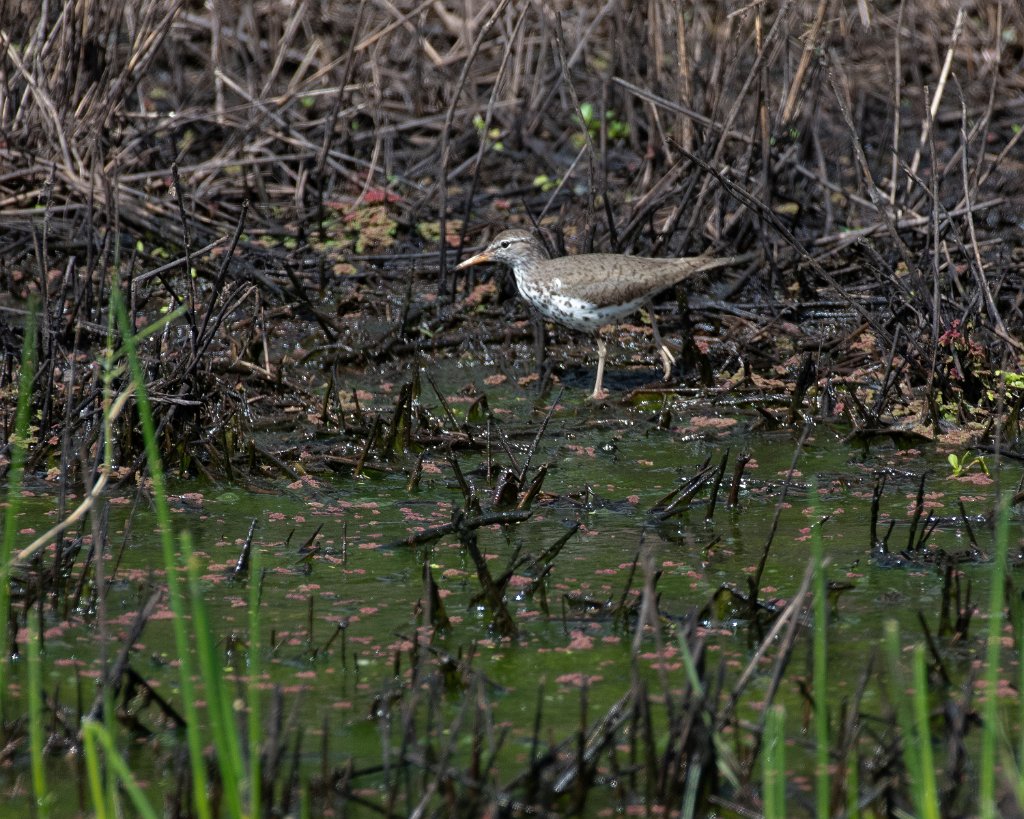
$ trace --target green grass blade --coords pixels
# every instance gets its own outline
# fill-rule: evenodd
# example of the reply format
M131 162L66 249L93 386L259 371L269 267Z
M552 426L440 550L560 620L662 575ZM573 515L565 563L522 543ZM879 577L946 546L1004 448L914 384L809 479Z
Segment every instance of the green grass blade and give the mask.
M1012 743L1006 754L1011 760L1004 761L1004 766L1015 774L1011 779L1014 784L1018 807L1024 807L1024 772L1021 768L1024 764L1024 662L1018 662L1016 709L1017 743L1016 758L1013 758ZM1018 657L1024 656L1024 610L1019 591L1015 590L1009 597L1013 627L1015 645Z
M187 567L190 605L195 643L206 701L207 722L212 731L218 770L222 781L224 797L230 817L243 815L239 784L245 773L235 717L231 705L231 698L226 690L222 667L218 659L211 626L206 610L197 562L194 556L190 534L184 531L180 538L182 559Z
M187 306L183 305L166 314L135 332L132 339L133 346L137 349L138 344L150 336L159 332L168 324L187 312ZM112 356L113 360L119 360L127 356L127 350L125 346L121 346Z
M159 819L159 815L149 803L129 767L117 750L109 732L99 722L92 720L87 720L82 723L83 735L85 739L87 748L95 745L96 739L102 745L106 754L106 761L127 793L138 815L146 819ZM101 804L97 800L96 805Z
M147 461L153 488L153 499L158 525L169 595L169 602L173 615L173 629L179 661L179 674L193 784L194 807L201 819L211 819L210 804L207 795L207 776L203 757L200 724L193 687L191 649L186 626L187 606L177 573L178 567L162 463L158 449L152 412L145 389L144 375L137 351L135 339L119 289L111 287L111 305L117 321L134 384Z
M259 549L254 545L251 550L250 555L248 598L248 646L247 661L248 697L248 732L250 816L256 817L260 816L261 781L262 775L260 754L261 748L261 727L260 690L262 670L260 634L261 627L259 610L260 600L260 591L261 557Z
M817 815L822 818L830 815L829 739L827 663L828 657L827 641L828 623L825 572L821 531L820 525L814 527L812 542L813 558L815 565L813 601L814 617L813 646L813 658L814 724L816 744L815 786Z
M107 795L103 789L100 769L99 752L96 746L95 732L88 730L87 725L83 725L82 735L83 743L83 753L86 769L86 773L92 805L94 819L104 819L113 814L113 803L111 799L108 803Z
M1000 654L1004 609L1005 575L1009 533L1009 504L1002 497L998 504L997 522L988 621L986 664L983 677L985 682L985 698L981 706L982 714L981 752L979 771L979 797L978 814L984 819L993 819L996 815L995 787L996 747L998 731L998 685Z
M44 819L49 815L50 796L47 787L43 754L45 738L43 723L43 707L41 659L39 645L39 630L43 625L36 609L28 624L28 683L29 737L32 785L36 815Z
M853 747L847 761L846 774L847 819L859 819L860 815L859 808L860 799L859 794L859 766L856 747Z
M912 700L916 729L915 736L911 739L919 747L920 761L920 778L917 786L919 815L926 819L939 819L940 814L931 741L929 691L925 658L925 650L923 645L919 644L914 647L913 658L913 674L914 686Z
M884 638L888 672L889 703L895 709L905 766L908 772L909 784L917 815L921 815L922 811L920 782L922 778L920 750L916 741L914 719L907 691L907 683L900 665L901 650L899 640L899 630L896 622L889 620L884 625Z
M1016 710L1016 723L1018 727L1017 746L1017 759L1014 766L1024 765L1024 662L1018 662ZM1024 601L1021 600L1020 591L1015 589L1008 599L1010 605L1011 619L1014 637L1014 644L1018 657L1024 656ZM1024 781L1019 776L1014 778L1018 802L1024 807Z
M786 814L785 805L785 708L781 705L772 705L769 710L765 724L764 743L762 751L763 759L763 795L765 819L785 819Z

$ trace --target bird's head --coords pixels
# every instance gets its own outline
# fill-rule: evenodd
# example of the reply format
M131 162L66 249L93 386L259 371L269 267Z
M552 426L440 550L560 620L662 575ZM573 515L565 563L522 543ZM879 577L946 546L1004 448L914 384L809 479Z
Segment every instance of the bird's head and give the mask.
M531 232L520 229L509 229L498 234L483 251L465 260L457 266L456 271L475 265L488 262L502 262L514 268L520 264L543 261L549 257L539 240Z

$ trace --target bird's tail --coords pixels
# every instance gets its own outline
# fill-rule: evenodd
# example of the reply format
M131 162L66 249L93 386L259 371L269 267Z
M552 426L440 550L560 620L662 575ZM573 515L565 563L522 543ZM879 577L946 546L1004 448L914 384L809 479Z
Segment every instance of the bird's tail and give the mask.
M716 269L724 267L732 267L742 265L763 258L763 253L760 251L752 251L747 253L738 255L717 257L713 256L706 257L706 264L701 267L702 272Z

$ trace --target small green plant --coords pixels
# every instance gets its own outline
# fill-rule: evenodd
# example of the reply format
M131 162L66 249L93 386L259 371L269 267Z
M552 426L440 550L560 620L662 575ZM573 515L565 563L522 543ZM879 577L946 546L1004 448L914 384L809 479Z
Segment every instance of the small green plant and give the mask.
M541 174L535 177L532 184L542 192L549 192L559 184L559 180L556 178L552 178L544 174Z
M1008 390L1024 390L1024 373L1002 370L996 370L994 373L997 379L1002 378Z
M397 199L392 193L377 189L366 192L359 207L349 208L342 206L334 209L340 213L328 215L324 225L329 241L339 241L351 247L357 255L387 249L395 243L399 224L389 209L389 205Z
M490 144L489 147L496 152L500 152L504 150L504 146L500 139L501 135L501 129L494 127L487 129L485 119L479 114L475 114L472 121L475 129L482 140Z
M592 103L585 102L580 105L580 115L575 118L576 123L584 128L593 140L600 134L601 121ZM619 119L613 110L607 110L604 115L607 136L611 140L619 140L627 138L629 134L629 124ZM572 141L576 148L581 148L586 140L586 135L582 132L573 135Z
M952 473L951 477L957 478L968 472L971 468L976 466L981 472L987 476L990 474L987 464L983 456L975 456L971 455L970 451L966 451L960 457L953 452L946 458L952 469Z

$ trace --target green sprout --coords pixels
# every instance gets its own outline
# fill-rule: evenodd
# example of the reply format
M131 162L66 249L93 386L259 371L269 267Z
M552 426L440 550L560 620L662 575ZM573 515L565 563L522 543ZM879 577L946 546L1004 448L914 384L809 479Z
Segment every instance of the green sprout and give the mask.
M952 473L951 477L955 478L960 477L970 470L972 467L977 466L984 475L989 476L990 474L987 464L983 456L972 456L970 451L965 451L962 456L958 456L953 452L946 458L952 469Z
M580 104L579 116L574 117L577 124L583 127L593 140L600 134L601 122L593 104L588 101ZM605 114L605 122L607 135L610 140L619 140L627 138L629 134L629 124L619 119L613 110L607 110ZM586 140L585 134L581 132L573 135L572 142L578 148L582 146Z
M541 192L548 192L554 188L559 184L559 180L556 178L552 178L544 174L542 174L535 177L532 183L534 187L539 188Z
M1024 373L1001 370L995 370L995 376L1003 379L1007 389L1013 389L1020 390L1024 389Z
M482 140L491 143L490 146L494 151L499 152L504 150L503 142L500 140L501 132L500 128L493 127L488 130L484 119L480 114L476 114L473 118L472 122L475 129Z

